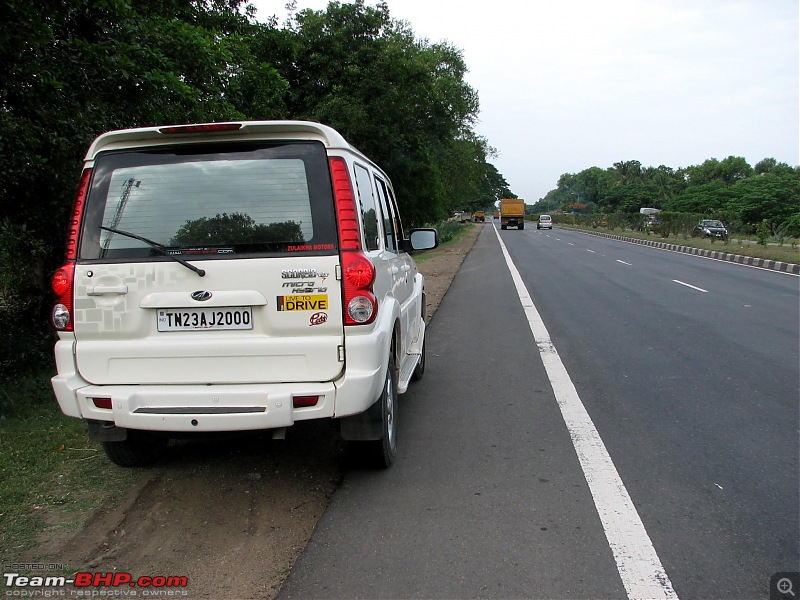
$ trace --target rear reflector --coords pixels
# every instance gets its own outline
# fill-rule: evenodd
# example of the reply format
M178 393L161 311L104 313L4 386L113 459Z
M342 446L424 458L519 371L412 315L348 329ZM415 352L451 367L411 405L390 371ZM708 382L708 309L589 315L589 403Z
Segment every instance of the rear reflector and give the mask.
M163 134L194 134L218 132L236 131L242 128L242 123L217 123L215 124L189 125L173 126L159 128L159 132Z
M293 396L293 407L296 408L315 406L319 400L319 396Z
M112 402L111 398L92 398L92 401L96 408L107 409L109 410L112 409Z

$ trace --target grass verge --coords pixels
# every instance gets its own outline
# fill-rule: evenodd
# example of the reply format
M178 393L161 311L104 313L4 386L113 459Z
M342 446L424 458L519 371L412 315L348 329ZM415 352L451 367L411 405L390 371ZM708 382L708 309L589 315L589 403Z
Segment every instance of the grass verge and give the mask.
M440 244L434 250L426 250L412 253L414 260L417 264L422 263L435 256L440 251L456 245L464 238L465 238L475 225L471 223L464 224L452 222L443 222L436 226L439 233Z
M720 252L796 264L800 263L800 247L791 245L783 246L773 245L763 246L748 240L741 240L735 239L727 241L713 241L697 237L670 236L665 238L657 234L627 230L602 228L593 229L561 224L561 227L622 236L637 239L649 240Z
M49 382L50 372L3 382L0 386L0 545L0 557L3 565L32 559L28 552L34 552L38 536L59 530L79 528L83 522L81 516L101 503L120 494L137 473L115 467L108 461L99 444L89 441L84 422L64 416L57 405Z

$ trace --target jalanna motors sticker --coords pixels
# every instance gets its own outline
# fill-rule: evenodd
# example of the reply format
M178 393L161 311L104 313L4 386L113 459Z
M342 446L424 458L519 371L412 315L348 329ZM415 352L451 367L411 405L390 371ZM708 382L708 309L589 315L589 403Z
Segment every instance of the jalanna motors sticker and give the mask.
M298 295L287 296L277 296L277 311L313 311L328 310L328 294Z

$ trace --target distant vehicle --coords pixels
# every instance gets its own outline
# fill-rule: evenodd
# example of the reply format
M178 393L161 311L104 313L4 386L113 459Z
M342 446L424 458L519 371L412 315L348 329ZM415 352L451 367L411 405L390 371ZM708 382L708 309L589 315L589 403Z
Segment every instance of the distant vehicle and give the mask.
M704 238L713 238L726 240L729 234L727 229L721 221L712 219L705 219L700 221L700 222L696 229L698 234L699 235Z
M540 215L537 224L537 229L552 229L552 217L549 215Z
M496 219L500 217L500 215L499 211L494 211L493 214L493 219Z
M485 212L483 211L478 211L474 213L473 214L473 221L476 222L485 222Z
M464 212L461 212L460 222L462 223L466 223L472 221L472 213L467 211L462 211Z
M523 199L515 198L510 199L501 199L500 215L501 221L501 229L504 230L511 226L516 227L519 229L524 229L525 211L525 204Z

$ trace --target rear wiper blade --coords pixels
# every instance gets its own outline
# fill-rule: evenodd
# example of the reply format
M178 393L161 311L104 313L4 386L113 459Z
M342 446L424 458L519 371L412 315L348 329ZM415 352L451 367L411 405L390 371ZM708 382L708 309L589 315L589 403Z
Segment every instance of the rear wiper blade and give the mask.
M100 229L115 233L134 239L138 240L148 245L163 255L177 262L196 273L202 277L207 273L203 270L191 264L184 259L170 253L161 245L156 242L135 234L109 227L101 226Z

